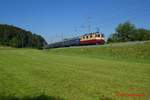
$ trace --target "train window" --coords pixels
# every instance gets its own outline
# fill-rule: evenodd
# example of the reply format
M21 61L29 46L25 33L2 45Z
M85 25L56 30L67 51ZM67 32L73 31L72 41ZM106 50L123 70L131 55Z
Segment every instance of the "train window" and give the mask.
M85 39L84 35L83 38L84 39Z
M100 37L100 34L98 34L97 37Z
M88 36L85 37L88 39Z
M103 33L102 35L101 33L101 37L104 37Z
M92 38L92 35L90 35L90 38Z

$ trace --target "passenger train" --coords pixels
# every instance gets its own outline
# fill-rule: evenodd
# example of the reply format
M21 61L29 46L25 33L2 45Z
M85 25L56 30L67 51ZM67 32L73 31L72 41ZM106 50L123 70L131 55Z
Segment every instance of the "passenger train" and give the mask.
M58 42L52 43L46 46L46 48L51 48L66 47L75 46L90 45L103 45L105 43L104 34L102 33L97 32L95 33L91 33L83 35L82 36L69 39L66 39L62 41Z

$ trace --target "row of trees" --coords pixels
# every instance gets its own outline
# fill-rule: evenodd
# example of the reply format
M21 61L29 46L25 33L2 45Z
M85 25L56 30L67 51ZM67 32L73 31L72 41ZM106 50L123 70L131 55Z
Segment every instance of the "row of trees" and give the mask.
M8 25L0 24L0 45L4 45L9 46L21 48L27 47L34 48L42 49L44 45L48 44L47 43L43 37L39 35L33 34L31 33L33 32L27 31L26 30L10 25Z
M135 25L129 22L127 22L119 24L117 28L116 27L116 32L112 34L111 35L108 39L107 41L108 43L113 42L120 42L135 41L141 41L150 40L150 30L149 30L142 28L136 28Z

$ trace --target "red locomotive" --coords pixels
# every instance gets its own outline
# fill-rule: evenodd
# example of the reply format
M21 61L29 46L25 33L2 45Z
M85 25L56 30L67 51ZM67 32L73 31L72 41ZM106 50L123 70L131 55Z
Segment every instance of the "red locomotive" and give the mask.
M105 43L104 36L102 33L89 33L91 34L86 34L80 37L80 44L83 45L93 45L96 44L94 45L100 44L100 45Z

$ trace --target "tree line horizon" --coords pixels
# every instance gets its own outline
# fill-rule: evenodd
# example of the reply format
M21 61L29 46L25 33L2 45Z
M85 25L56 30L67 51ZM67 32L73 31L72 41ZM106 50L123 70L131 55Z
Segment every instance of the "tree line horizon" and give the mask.
M13 25L4 24L0 24L0 45L9 46L19 48L32 48L43 49L44 46L48 44L47 43L45 39L41 36L21 28L19 28ZM124 42L133 41L143 41L150 40L150 30L142 28L136 28L136 26L130 22L129 21L125 21L127 22L121 23L116 27L116 28L114 33L110 34L110 36L108 38L106 43Z

